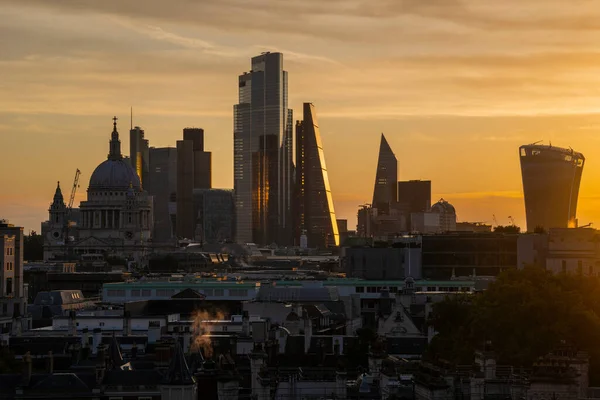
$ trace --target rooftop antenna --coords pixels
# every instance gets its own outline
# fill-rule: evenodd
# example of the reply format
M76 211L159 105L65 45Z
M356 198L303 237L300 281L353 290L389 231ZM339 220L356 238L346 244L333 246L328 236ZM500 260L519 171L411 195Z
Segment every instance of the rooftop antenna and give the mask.
M132 107L131 105L130 112L130 130L133 130L133 114Z
M539 140L535 142L530 145L535 145L542 142L544 140Z

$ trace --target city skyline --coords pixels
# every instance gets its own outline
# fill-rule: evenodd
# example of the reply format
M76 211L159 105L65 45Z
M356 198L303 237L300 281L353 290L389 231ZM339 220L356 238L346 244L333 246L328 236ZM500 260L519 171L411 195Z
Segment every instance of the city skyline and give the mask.
M595 46L599 33L592 23L600 11L586 2L569 9L558 1L485 5L469 1L423 4L409 2L404 9L385 8L379 3L363 9L364 23L351 33L347 28L358 13L349 8L334 13L332 4L310 9L297 5L300 18L317 15L310 33L284 23L289 4L266 12L266 19L280 22L264 29L244 20L230 33L222 15L208 7L196 23L197 9L163 13L160 6L128 8L117 4L80 3L78 8L68 8L70 2L6 1L0 28L12 43L3 42L0 72L12 79L2 83L0 145L11 150L4 158L5 165L24 165L19 175L2 174L1 184L12 189L0 196L1 217L38 231L58 179L67 187L76 168L82 169L82 181L87 181L95 165L106 156L103 146L106 119L117 113L125 117L134 106L134 124L143 127L152 147L173 146L184 126L202 126L207 131L207 147L214 153L214 187L233 188L231 105L236 96L235 77L245 70L248 58L263 51L281 51L286 57L286 68L290 73L290 108L299 110L303 101L312 101L318 106L336 211L353 228L358 206L371 198L379 134L383 131L399 159L399 180L419 179L432 180L433 198L445 197L459 209L459 220L491 222L493 213L506 225L510 214L525 228L525 213L520 176L518 146L544 139L562 147L582 148L587 158L578 207L580 226L600 219L600 195L595 186L600 180L598 137L599 117L594 106L600 102L600 94L595 87ZM510 9L537 9L536 18L525 21ZM231 0L225 8L229 11L245 7ZM376 24L382 29L366 36L363 31ZM79 189L76 204L85 198L85 189ZM315 46L314 35L321 35L323 44ZM503 32L478 28L499 26ZM333 23L325 24L323 16L332 16ZM363 160L359 165L347 161L356 158ZM447 40L458 40L451 50Z

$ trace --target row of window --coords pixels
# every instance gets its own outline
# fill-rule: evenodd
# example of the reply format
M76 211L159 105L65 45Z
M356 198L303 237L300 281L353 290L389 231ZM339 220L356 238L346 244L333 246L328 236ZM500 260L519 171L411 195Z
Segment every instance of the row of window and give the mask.
M380 293L383 289L387 289L391 293L397 293L402 290L402 288L396 287L373 286L369 286L365 287L357 286L356 289L356 293ZM426 291L430 292L441 291L455 292L464 291L470 291L470 287L440 287L430 286L426 287ZM425 289L422 287L416 287L414 291L420 292Z
M132 297L148 297L152 296L152 289L132 289L130 292ZM225 296L225 289L203 289L203 294L207 296ZM126 293L126 289L110 289L106 292L108 297L125 297ZM178 292L176 289L156 289L156 296L161 297L172 296ZM248 289L229 289L229 296L240 297L244 297L248 296Z
M15 250L11 247L8 247L6 250L6 255L8 256L13 255L13 250Z
M6 269L7 271L11 271L14 269L14 265L13 262L6 262Z

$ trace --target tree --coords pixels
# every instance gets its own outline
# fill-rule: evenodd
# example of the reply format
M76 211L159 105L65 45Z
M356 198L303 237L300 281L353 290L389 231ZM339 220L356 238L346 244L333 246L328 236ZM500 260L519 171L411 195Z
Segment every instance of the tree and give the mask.
M474 352L483 348L488 341L494 350L499 364L528 367L541 356L546 355L564 341L590 353L591 362L590 378L592 382L600 382L600 351L597 345L597 338L600 334L600 284L597 278L572 275L553 275L540 268L528 267L522 270L509 270L501 273L488 290L479 295L452 297L434 305L431 321L435 330L440 333L432 340L426 356L430 359L446 359L452 363L472 364Z
M38 234L32 230L29 235L24 235L24 260L29 261L38 261L43 260L43 241L42 236Z
M495 227L494 228L494 232L499 233L515 234L519 234L521 230L519 226L513 225L501 226L503 225L499 225Z

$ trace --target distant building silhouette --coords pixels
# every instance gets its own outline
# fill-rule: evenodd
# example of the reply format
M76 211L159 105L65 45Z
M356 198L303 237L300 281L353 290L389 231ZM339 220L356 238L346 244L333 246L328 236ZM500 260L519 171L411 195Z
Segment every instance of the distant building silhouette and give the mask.
M149 170L149 141L144 138L145 132L140 127L136 126L130 130L130 162L140 180L142 187L146 184L147 177Z
M175 237L176 209L177 173L177 149L172 147L158 148L149 148L149 169L147 182L144 187L153 198L154 202L154 230L153 239L155 243L164 243Z
M421 213L429 211L431 204L431 181L412 180L408 181L398 181L398 198L399 208L406 213L408 229L412 230L414 229L411 222L410 217L412 213Z
M288 244L292 242L292 218L291 214L294 170L292 157L293 141L293 119L292 110L288 109L287 71L283 71L283 54L267 52L252 58L252 68L250 72L240 75L238 80L239 94L239 103L234 106L234 190L236 213L236 239L238 243L279 244Z
M308 246L321 248L339 245L339 233L327 171L318 122L313 104L305 102L303 108L304 117L303 121L296 121L296 168L297 196L298 205L296 213L299 219L298 224L301 231L297 233L299 242L299 236L305 233L308 240Z
M546 229L573 227L577 227L576 211L581 178L585 161L583 154L567 149L545 145L532 144L520 146L520 157L526 213L527 231L534 231L537 227Z
M209 189L211 186L211 152L204 152L204 133L203 129L197 128L185 128L183 134L183 140L177 141L177 214L176 232L179 238L193 239L195 235L195 222L197 213L194 206L193 189Z
M196 213L195 218L196 230L194 239L202 243L218 243L232 240L234 236L234 214L233 191L229 189L194 189L193 194Z
M384 135L382 133L381 138L375 182L372 206L378 210L378 214L390 214L391 209L394 208L397 202L397 180L398 175L397 171L398 167L396 158Z

